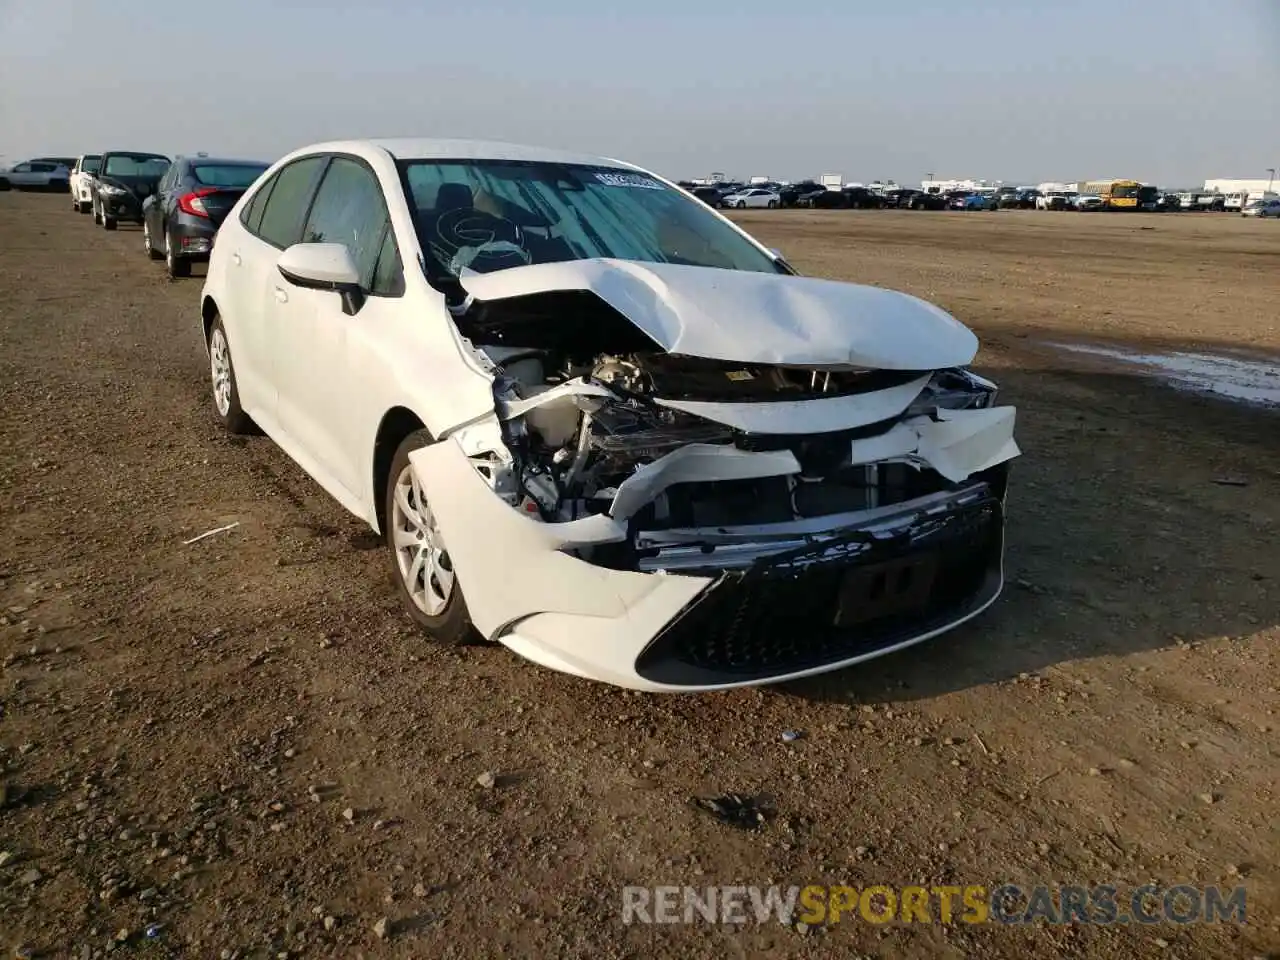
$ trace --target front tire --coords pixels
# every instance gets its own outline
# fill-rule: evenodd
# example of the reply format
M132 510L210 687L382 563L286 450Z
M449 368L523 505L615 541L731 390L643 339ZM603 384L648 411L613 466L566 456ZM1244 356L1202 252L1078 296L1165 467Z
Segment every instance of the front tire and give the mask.
M472 625L467 605L433 515L410 464L409 454L434 442L426 430L420 430L410 434L402 441L394 454L384 494L384 536L391 555L393 574L401 601L412 619L436 641L456 646L473 644L480 639Z
M104 210L102 214L101 224L106 231L116 231L118 224L116 218L107 215Z
M215 412L227 431L236 435L254 433L254 425L251 419L242 409L227 337L220 317L215 316L210 328L208 347L212 389Z

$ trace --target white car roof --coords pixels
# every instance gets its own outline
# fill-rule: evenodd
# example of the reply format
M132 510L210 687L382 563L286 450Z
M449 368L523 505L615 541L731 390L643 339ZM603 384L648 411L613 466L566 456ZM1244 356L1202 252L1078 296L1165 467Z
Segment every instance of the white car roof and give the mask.
M360 140L336 141L311 145L295 152L300 153L325 152L345 152L357 154L370 149L385 150L398 160L438 159L443 160L507 160L611 166L639 170L634 165L596 155L494 141L455 139L399 138L373 138Z

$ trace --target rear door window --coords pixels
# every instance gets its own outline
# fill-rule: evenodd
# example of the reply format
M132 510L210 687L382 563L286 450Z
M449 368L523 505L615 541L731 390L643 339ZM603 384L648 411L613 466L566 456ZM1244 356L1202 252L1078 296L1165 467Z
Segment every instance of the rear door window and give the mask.
M247 230L256 235L259 233L262 216L268 199L278 175L272 177L261 186L254 194L242 212L240 218Z
M270 196L266 197L259 225L254 232L267 243L282 249L298 242L301 235L303 222L309 209L318 177L328 160L325 155L302 158L287 165L275 177Z

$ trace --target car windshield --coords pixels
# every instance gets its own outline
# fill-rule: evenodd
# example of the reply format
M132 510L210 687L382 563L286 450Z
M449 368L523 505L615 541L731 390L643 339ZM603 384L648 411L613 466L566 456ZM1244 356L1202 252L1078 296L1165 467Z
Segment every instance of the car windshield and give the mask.
M118 153L107 155L103 173L108 176L125 177L161 177L171 163L168 159L159 155Z
M232 188L246 188L252 185L267 168L268 164L222 163L198 164L193 166L192 171L195 180L203 185Z
M99 156L87 156L82 159L80 168L82 172L95 173L99 170L101 159Z
M499 160L401 161L400 167L429 273L437 277L456 277L464 268L484 273L519 265L600 258L692 265L774 273L786 272L774 259L700 203L646 174L604 166Z

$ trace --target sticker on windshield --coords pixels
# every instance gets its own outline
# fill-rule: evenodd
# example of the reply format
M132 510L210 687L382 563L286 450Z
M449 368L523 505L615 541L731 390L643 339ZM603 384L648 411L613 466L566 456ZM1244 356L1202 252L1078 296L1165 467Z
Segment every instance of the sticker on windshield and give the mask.
M624 173L596 173L595 175L598 181L607 186L640 188L661 190L664 186L657 181L641 175Z

